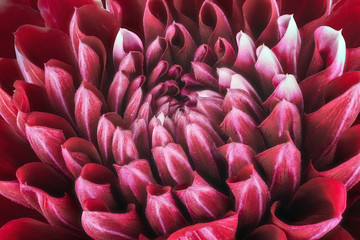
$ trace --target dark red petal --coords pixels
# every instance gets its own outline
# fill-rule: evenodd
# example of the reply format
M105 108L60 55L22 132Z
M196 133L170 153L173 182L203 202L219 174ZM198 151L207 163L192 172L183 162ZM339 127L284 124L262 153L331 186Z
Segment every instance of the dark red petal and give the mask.
M86 233L93 238L97 240L123 239L136 240L141 232L144 232L143 228L143 224L141 219L136 212L134 204L130 204L126 210L126 212L116 213L105 212L90 208L82 212L82 225Z
M242 228L254 227L259 223L262 217L266 210L268 203L270 199L270 193L265 183L258 174L254 168L253 164L248 164L239 171L236 176L228 179L226 181L235 198L235 209L239 216L239 227Z
M350 234L350 233L345 230L345 229L338 225L339 226L337 226L321 238L323 240L355 240Z
M172 60L171 53L169 49L168 41L165 38L161 37L157 37L147 48L145 56L146 67L147 71L151 71L157 64L159 61L163 60L167 62L171 62Z
M203 91L199 91L198 94L197 107L198 111L208 118L213 120L215 123L219 125L222 121L224 117L224 114L222 110L223 101L222 96L217 93L210 90L205 90Z
M286 143L277 145L277 146L270 148L263 152L255 156L257 160L263 168L267 177L267 181L271 195L272 200L283 200L290 197L297 189L300 183L301 177L301 154L292 141Z
M214 51L216 55L218 60L216 63L216 67L232 67L236 59L236 54L232 46L225 38L219 37L219 38L216 42L214 47Z
M66 141L62 145L62 154L66 165L70 172L71 172L75 179L78 178L84 165L92 162L96 163L100 163L101 161L100 157L96 149L93 144L84 139L76 137L72 137Z
M215 62L216 61L214 52L210 46L206 44L203 44L199 46L194 54L193 62L201 62L205 63L209 65L213 65Z
M267 146L272 147L278 144L283 143L290 141L293 141L296 146L300 147L302 143L302 126L301 117L297 108L295 105L285 100L281 100L275 107L268 117L258 126L266 142Z
M226 214L229 209L230 205L230 199L226 196L215 189L209 184L199 175L195 171L190 178L193 180L187 184L180 185L176 186L173 190L174 192L185 205L193 221L197 222L201 222L205 221L214 220L221 218Z
M167 2L164 0L147 0L146 3L144 12L143 17L143 23L145 39L146 45L148 45L159 36L163 37L166 29L173 21Z
M139 159L139 155L135 144L133 138L133 136L130 130L123 130L119 127L117 127L115 131L114 131L112 143L112 150L116 163L120 165L124 165L127 164L133 160L138 159Z
M217 75L214 69L208 65L204 63L200 62L192 62L191 64L194 72L195 78L196 83L192 85L199 86L204 88L208 88L216 90L218 89L218 84Z
M349 72L345 73L338 77L334 79L329 83L327 85L325 91L325 101L328 102L338 97L347 91L348 89L357 84L360 83L360 71L356 71L352 72Z
M169 186L165 187L157 184L154 184L147 186L147 203L146 207L145 212L146 217L152 228L157 234L162 235L171 233L180 228L188 225L186 220L180 211L174 199L171 194L171 189Z
M12 95L14 89L13 84L16 80L23 80L23 77L19 67L17 63L16 59L14 59L0 58L0 88L7 93L7 94Z
M146 205L146 200L147 196L146 187L151 184L155 184L156 182L152 174L148 160L142 159L138 159L140 160L135 160L126 165L120 166L115 164L114 167L118 175L119 183L122 194L127 202L131 202L138 203L144 206Z
M40 26L44 26L44 21L38 12L28 6L16 4L7 3L7 1L1 3L1 8L2 10L0 16L0 28L1 28L0 32L1 36L0 47L0 58L15 58L14 43L14 36L13 34L16 30L19 27L26 24L30 24Z
M96 87L89 83L83 81L81 85L77 90L75 96L75 117L76 123L82 135L95 145L97 142L96 138L97 138L96 134L98 122L100 118L102 112L105 112L106 108L105 100L102 94Z
M342 95L325 105L316 112L306 115L304 119L305 123L304 140L303 144L307 160L312 160L315 166L326 166L329 160L325 160L340 138L341 134L347 130L353 123L357 117L360 111L360 84L356 84Z
M0 229L0 238L4 240L18 240L22 239L35 240L41 239L54 240L61 240L65 239L70 240L80 240L83 239L75 235L69 231L65 229L54 226L44 223L38 221L30 218L21 218L9 222Z
M162 181L163 185L173 186L188 183L191 181L191 177L193 171L185 153L180 145L173 143L169 143L163 146L158 146L152 149L152 154L159 173L160 177Z
M320 177L312 179L301 186L295 194L287 207L280 205L280 202L275 202L271 208L272 222L283 230L290 239L298 240L319 239L333 228L340 222L346 206L346 190L343 184L337 180L329 178L322 178Z
M76 136L75 132L71 127L66 121L66 120L58 116L46 113L41 113L33 112L29 117L26 123L26 132L27 138L32 148L35 152L41 161L52 166L56 169L68 176L72 178L72 176L66 166L61 152L61 146L66 140L68 138Z
M15 105L11 96L2 89L0 87L0 114L3 119L14 129L17 130L17 119L18 111Z
M268 224L267 225L263 225L257 228L250 233L245 239L246 240L268 240L269 238L273 240L287 240L286 234L278 227L276 225Z
M18 63L24 77L27 82L36 84L40 86L44 86L44 64L52 59L56 59L72 66L76 66L76 63L69 37L64 33L55 29L43 28L30 25L25 25L17 29L15 36L15 46Z

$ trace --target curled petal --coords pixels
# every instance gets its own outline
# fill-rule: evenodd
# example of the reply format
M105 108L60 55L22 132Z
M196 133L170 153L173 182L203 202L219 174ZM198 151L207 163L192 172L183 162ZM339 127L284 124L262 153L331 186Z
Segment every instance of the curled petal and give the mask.
M138 113L143 96L143 92L141 88L140 87L132 94L130 99L125 110L124 117L123 116L125 126L130 126L134 119L135 120Z
M213 91L200 91L202 92L198 92L199 98L198 96L197 104L197 108L199 112L200 112L210 119L212 119L216 124L220 124L224 117L222 110L223 101L222 97L218 97L208 96L207 93Z
M341 220L346 204L346 190L343 184L337 180L330 178L325 178L319 177L311 180L302 185L295 194L287 207L281 206L280 202L275 202L271 208L272 222L279 227L285 232L289 239L300 240L312 240L319 239L337 225ZM289 220L284 216L289 216Z
M236 70L247 75L253 75L255 69L254 68L256 60L256 50L255 45L252 39L245 33L241 31L236 35L236 40L238 48L237 56L234 64L233 67Z
M112 141L114 132L117 126L123 126L123 122L121 116L115 113L107 113L103 115L102 115L99 121L97 129L97 137L99 149L103 162L106 166L110 166L114 161L114 158L112 152Z
M232 110L228 113L223 121L220 126L223 132L234 141L242 143L248 145L258 152L264 150L265 146L263 138L253 119L247 114L241 110L236 108L232 108Z
M180 228L188 225L186 220L180 211L174 199L171 194L171 188L162 186L157 184L153 184L148 186L147 187L147 205L145 211L146 217L152 228L156 233L160 235L167 234L171 233Z
M270 199L270 194L268 188L265 183L258 174L254 168L253 164L248 164L239 171L236 176L228 179L226 181L235 198L235 209L239 216L239 227L244 228L256 226L260 221L267 208L267 205Z
M112 143L112 149L115 160L117 164L122 165L126 164L134 160L139 158L139 155L135 144L133 138L131 131L127 130L123 130L119 127L117 127L115 131L114 131Z
M166 0L147 0L146 3L144 12L143 17L143 23L145 39L146 45L150 44L158 36L163 36L167 27L171 24L173 20L169 9Z
M341 75L344 68L346 48L344 39L341 34L341 31L336 31L329 27L324 26L319 28L314 32L315 44L314 54L308 71L308 77L300 83L300 87L303 93L305 112L312 112L320 108L324 103L324 97L326 85L335 78Z
M17 30L15 34L15 47L18 64L24 77L27 82L39 85L40 86L44 86L44 63L48 62L51 59L56 59L72 66L76 66L76 63L70 40L66 34L58 30L38 27L30 25L24 25Z
M66 239L69 240L81 240L81 238L75 235L71 232L65 229L50 225L36 220L31 218L20 218L9 222L0 229L0 238L4 240L23 239L35 240L37 239L60 240Z
M152 149L152 154L158 170L160 177L162 181L163 185L168 185L173 186L182 184L189 183L193 171L184 151L183 150L180 145L173 143L169 143L163 146L158 146Z
M285 100L283 100L277 104L271 113L259 126L260 131L261 131L268 146L272 147L278 144L283 143L290 141L293 141L297 147L300 147L302 142L302 129L301 118L299 112L297 108L294 104L290 103Z
M91 162L100 163L101 161L100 157L96 149L93 144L84 139L76 137L73 137L64 142L62 146L62 153L65 163L67 167L74 177L75 179L78 178L84 165Z
M302 93L296 80L294 76L290 75L279 74L274 76L272 81L273 81L274 86L276 87L274 91L269 97L263 104L269 111L272 111L278 102L279 102L283 99L296 105L298 109L300 114L302 115L303 111L303 98Z
M136 51L132 51L125 55L125 56L120 63L118 71L120 72L124 71L123 72L128 75L129 79L133 79L137 77L143 73L143 65L144 55L140 52Z
M226 39L219 37L219 38L216 42L214 48L214 50L218 60L216 63L216 66L219 67L230 67L234 64L236 57L236 56L235 52L232 46Z
M15 129L17 129L17 119L18 111L13 101L12 97L1 88L0 89L0 114L3 119L12 127Z
M219 148L219 151L223 156L226 160L228 167L228 177L235 177L242 167L243 167L249 164L254 164L255 166L256 162L255 157L256 153L252 148L244 144L238 143L231 143L224 145Z
M261 45L261 46L257 48L256 53L258 58L255 64L255 67L259 76L260 84L262 90L265 97L267 97L273 92L274 88L272 81L273 77L277 74L279 74L283 73L283 69L282 69L281 65L276 56L267 46L263 45Z
M77 179L75 183L75 189L77 197L82 207L86 210L86 201L90 199L94 199L101 200L105 204L108 209L113 210L117 209L117 203L115 199L113 193L116 197L116 178L114 174L107 168L98 164L92 163L88 163L83 167L80 175Z
M68 138L76 136L75 132L65 119L58 116L46 113L39 113L35 112L30 115L26 123L26 132L27 138L32 148L37 155L41 161L52 166L56 169L68 176L72 178L72 176L67 168L62 155L61 150L61 146Z
M141 219L136 212L135 205L133 204L129 204L125 212L116 213L106 212L100 210L93 206L94 205L89 200L86 205L87 205L87 209L83 211L81 219L82 225L86 233L91 237L98 240L113 239L123 239L136 240L141 232L144 232L142 220Z
M160 82L164 76L168 73L169 67L169 66L168 62L161 60L163 61L159 61L157 64L152 70L147 80L147 87L148 89L152 88ZM153 89L150 90L154 91Z
M192 181L187 184L179 185L174 188L174 192L185 205L193 221L198 222L206 221L211 220L215 220L221 218L226 214L229 209L230 205L230 199L226 196L215 189L209 184L199 175L195 171L191 177Z
M200 37L202 42L207 44L212 47L214 46L219 37L225 38L229 43L233 44L233 40L232 31L230 26L224 13L219 6L218 6L213 2L208 1L204 1L199 13L199 25Z
M120 166L115 164L114 166L118 175L120 189L122 194L127 202L132 202L140 204L144 206L146 205L146 200L147 196L146 187L151 184L155 184L156 182L152 174L148 160L139 159L133 161L126 165Z
M297 62L300 50L301 45L301 41L300 34L297 27L294 19L292 15L284 15L279 17L277 21L281 38L281 39L277 44L272 50L277 57L283 68L284 72L296 75L297 71Z
M81 85L77 90L75 96L75 117L76 123L82 135L88 139L88 140L94 144L98 143L97 142L96 137L96 130L101 113L106 110L106 105L105 100L101 92L95 87L91 84L87 82L83 81Z
M110 86L108 96L108 103L110 111L121 113L123 108L123 103L125 94L127 89L128 89L129 83L128 75L121 71L118 71L115 75Z
M167 62L171 62L172 61L171 54L169 48L169 44L167 40L165 38L161 37L157 37L147 48L145 56L146 67L147 71L149 71L155 67L157 63L163 60Z
M113 51L114 65L116 70L120 64L121 60L125 57L125 55L131 51L136 51L143 52L143 44L140 38L134 33L124 28L120 28L118 33L116 37L113 49Z
M260 163L264 170L268 180L268 184L272 199L276 200L279 199L283 200L292 195L298 187L300 182L301 160L301 153L291 141L286 143L277 145L274 147L270 148L256 156L257 161Z
M194 62L202 62L207 64L211 66L212 65L215 63L215 55L212 49L209 45L205 44L201 44L197 49L194 55L193 63Z
M248 240L266 240L270 238L276 240L287 240L286 234L280 228L275 225L271 224L267 224L259 227L252 231L245 239Z
M304 119L305 123L304 140L304 149L306 158L313 161L314 166L318 167L321 166L325 166L328 164L328 160L324 159L329 154L340 138L341 134L345 132L353 123L357 117L360 111L360 84L356 84L342 95L325 105L316 112L306 115Z
M206 88L214 89L218 89L218 84L216 72L208 65L204 63L198 62L192 62L191 64L194 72L196 84L195 85Z

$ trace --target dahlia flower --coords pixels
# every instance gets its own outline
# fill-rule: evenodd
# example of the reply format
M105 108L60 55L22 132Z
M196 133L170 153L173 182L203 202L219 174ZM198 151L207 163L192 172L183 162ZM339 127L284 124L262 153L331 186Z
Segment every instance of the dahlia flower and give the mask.
M320 0L310 1L268 0L5 0L0 3L0 240L29 239L67 240L176 239L311 240L360 239L360 60L360 0Z

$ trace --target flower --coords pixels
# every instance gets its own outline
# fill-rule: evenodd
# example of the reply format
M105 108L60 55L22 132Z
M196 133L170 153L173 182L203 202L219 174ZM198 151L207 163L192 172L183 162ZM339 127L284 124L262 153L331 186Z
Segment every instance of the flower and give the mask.
M265 239L294 240L327 239L359 239L360 181L360 80L358 18L360 2L356 0L321 1L257 0L238 1L182 0L108 0L104 1L86 0L6 0L0 4L0 116L0 181L0 239L90 239L103 240L126 239Z

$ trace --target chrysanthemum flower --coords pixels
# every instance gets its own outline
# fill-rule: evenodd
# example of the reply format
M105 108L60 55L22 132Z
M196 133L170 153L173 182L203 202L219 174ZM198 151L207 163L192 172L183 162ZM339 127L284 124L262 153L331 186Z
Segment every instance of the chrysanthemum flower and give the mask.
M312 1L270 0L54 0L4 0L0 6L0 178L0 240L30 239L66 240L174 239L269 239L273 240L360 239L360 127L359 123L360 101L360 0L320 0Z

